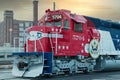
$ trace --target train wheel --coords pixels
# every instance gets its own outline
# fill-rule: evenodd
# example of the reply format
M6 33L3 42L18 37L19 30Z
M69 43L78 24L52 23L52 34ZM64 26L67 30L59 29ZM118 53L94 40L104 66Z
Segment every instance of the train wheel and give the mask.
M89 72L87 68L86 67L83 71L84 74L88 74Z
M47 74L45 75L44 76L44 77L49 78L53 77L53 75L51 74Z
M65 76L71 75L70 74L70 69L68 69L68 70L64 72Z

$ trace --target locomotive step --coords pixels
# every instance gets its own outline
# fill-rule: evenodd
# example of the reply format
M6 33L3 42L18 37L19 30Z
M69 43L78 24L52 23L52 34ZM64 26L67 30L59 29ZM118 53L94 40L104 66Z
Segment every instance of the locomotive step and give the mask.
M44 66L44 68L49 68L51 66Z
M45 62L47 59L44 59Z

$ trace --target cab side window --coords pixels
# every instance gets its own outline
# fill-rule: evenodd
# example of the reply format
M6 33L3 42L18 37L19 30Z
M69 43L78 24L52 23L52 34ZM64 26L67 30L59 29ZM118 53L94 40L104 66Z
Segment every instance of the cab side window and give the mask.
M39 26L43 26L43 22L39 22Z
M62 25L62 21L57 21L59 22L54 22L54 26L61 27Z
M46 22L46 26L52 26L52 22Z
M65 30L69 29L69 22L66 18L66 20L64 20L64 29L67 29Z
M82 32L83 26L83 24L81 23L76 23L75 21L74 26L74 31L77 32Z

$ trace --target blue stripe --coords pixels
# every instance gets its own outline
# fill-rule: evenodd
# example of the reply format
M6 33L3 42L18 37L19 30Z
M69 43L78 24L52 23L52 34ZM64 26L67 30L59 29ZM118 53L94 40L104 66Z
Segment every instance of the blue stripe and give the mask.
M120 39L119 41L120 37L120 24L118 23L113 22L109 21L102 20L98 18L88 17L86 17L86 18L91 20L94 24L97 29L105 31L109 31L111 35L114 45L116 50L120 50Z
M40 52L15 52L11 55L15 55L24 56L37 55L42 55L44 53Z

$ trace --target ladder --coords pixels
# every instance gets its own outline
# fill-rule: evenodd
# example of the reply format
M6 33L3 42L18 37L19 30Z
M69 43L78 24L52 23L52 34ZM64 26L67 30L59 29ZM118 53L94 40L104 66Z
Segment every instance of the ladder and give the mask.
M51 52L45 52L44 55L44 63L43 74L52 74L52 65L53 65L52 61L53 57L53 53Z

